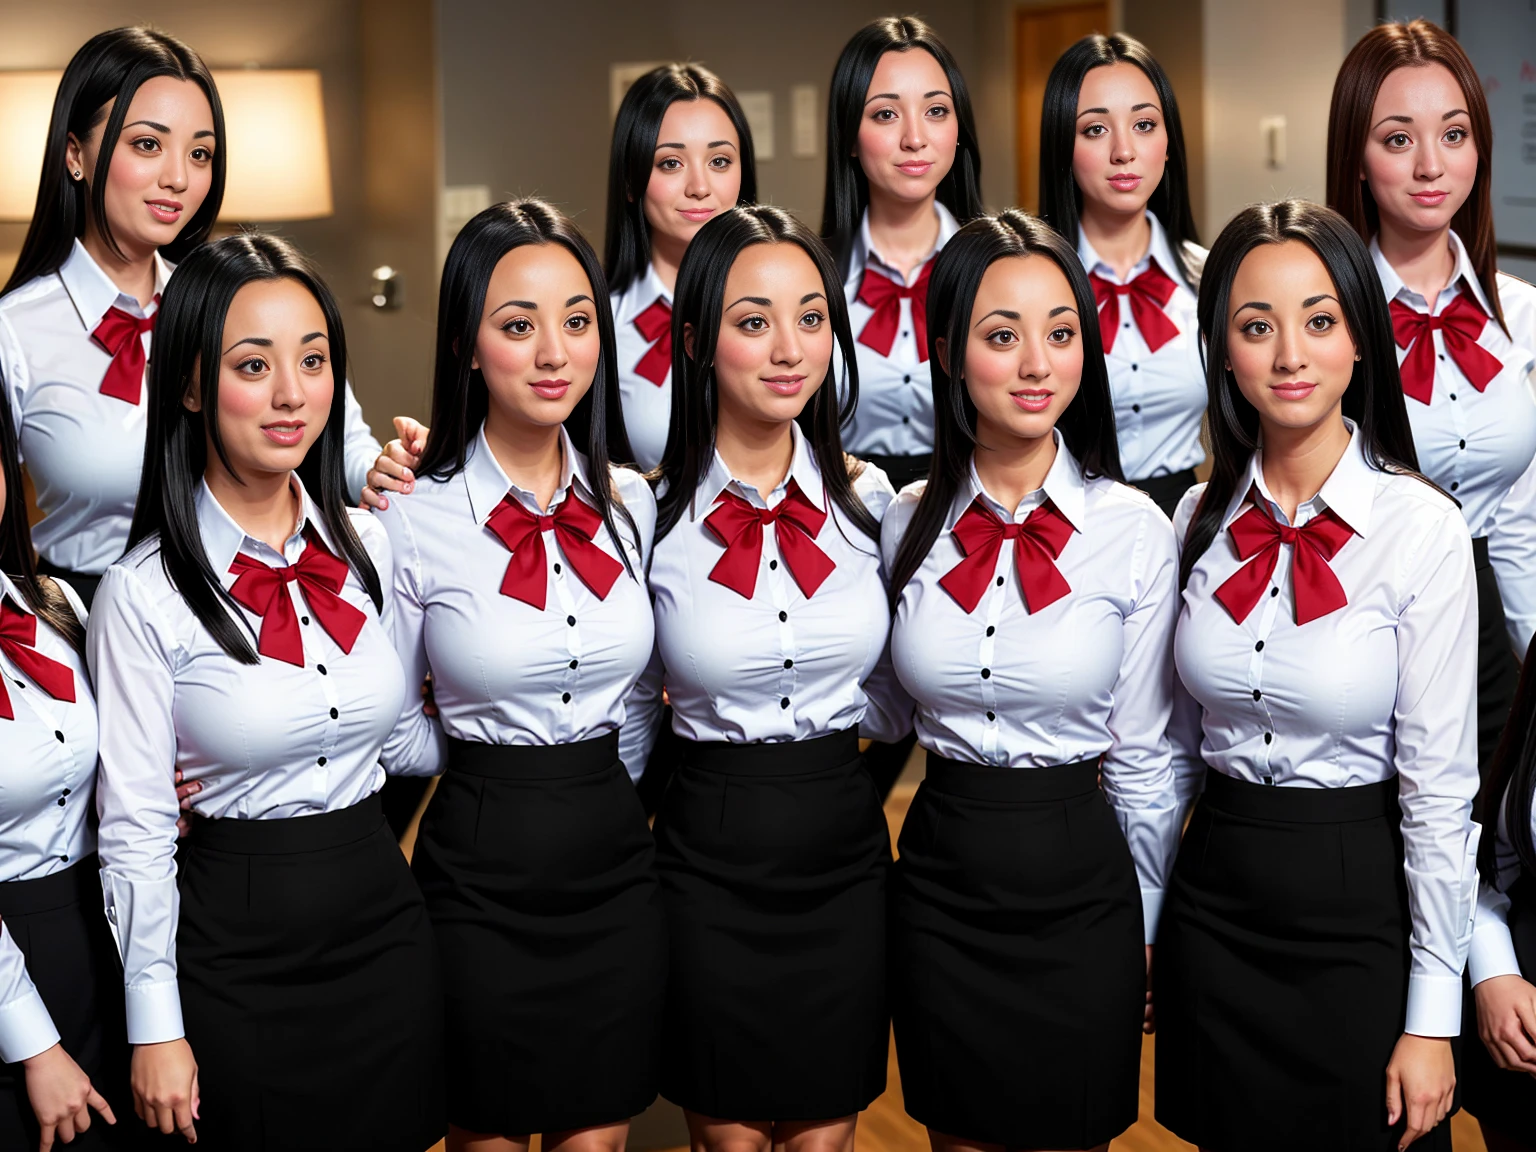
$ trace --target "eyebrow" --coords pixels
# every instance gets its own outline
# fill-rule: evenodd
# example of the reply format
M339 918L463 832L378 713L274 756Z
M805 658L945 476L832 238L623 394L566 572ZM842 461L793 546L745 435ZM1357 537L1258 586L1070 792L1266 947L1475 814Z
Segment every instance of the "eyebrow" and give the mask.
M1385 117L1374 125L1373 129L1389 122L1411 124L1415 122L1413 117L1401 114L1392 114ZM1467 116L1471 115L1464 109L1457 108L1447 112L1442 116L1442 122L1450 120L1457 116Z
M1258 301L1250 301L1238 306L1234 311L1234 315L1246 309L1254 309L1268 312L1273 310L1272 305L1266 302Z
M579 293L566 300L565 307L569 308L584 300L592 302L591 297L584 293Z
M892 92L873 94L866 99L865 105L881 99L887 99L896 100L900 99L900 94ZM953 99L952 95L948 90L938 89L925 92L922 99L929 99L939 96L943 96Z
M168 126L149 120L140 120L124 125L124 129L142 125L164 134L168 134L172 131ZM193 135L194 140L208 137L215 137L216 133L210 129L198 130Z
M772 302L769 298L749 296L744 296L727 306L726 310L733 308L738 304L745 302L752 303L762 307L770 307Z
M494 316L497 312L509 307L519 307L531 310L538 310L537 303L530 301L513 299L505 302L492 311L490 315Z
M274 346L274 341L269 338L251 336L237 341L224 351L226 355L231 351L243 344L248 344L269 349ZM321 331L315 331L302 336L300 343L307 344L317 340L329 340L328 333Z
M1303 302L1303 308L1310 308L1326 299L1330 299L1337 303L1339 302L1331 293L1323 293L1306 298Z
M653 151L659 151L665 149L686 150L686 144L681 142L658 142ZM716 140L708 143L706 147L711 149L716 148L728 147L732 148L736 147L735 142L728 140Z
M1050 311L1047 318L1053 318L1064 313L1071 312L1076 314L1076 310L1073 306L1062 305Z
M825 300L825 296L820 291L814 291L803 296L800 301L801 306L819 298Z

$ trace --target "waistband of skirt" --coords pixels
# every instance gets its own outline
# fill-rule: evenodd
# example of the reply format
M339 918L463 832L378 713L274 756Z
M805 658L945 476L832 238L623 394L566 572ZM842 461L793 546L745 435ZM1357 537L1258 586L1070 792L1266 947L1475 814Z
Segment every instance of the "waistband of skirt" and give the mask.
M939 757L929 752L927 759L925 786L946 795L975 800L1021 803L1034 803L1066 800L1089 794L1099 789L1099 759L1039 768L1017 768L975 764Z
M1290 823L1330 824L1356 822L1384 817L1396 819L1400 811L1398 804L1399 781L1396 775L1379 783L1338 788L1312 788L1263 785L1237 779L1208 767L1202 803L1220 812L1242 818Z
M1489 552L1488 537L1472 537L1472 543L1475 569L1491 569L1491 562Z
M448 738L448 769L452 772L494 779L550 779L585 776L611 768L619 761L619 736L617 730L585 740L555 745L496 745Z
M98 858L93 852L66 868L42 877L0 883L0 918L25 916L59 909L78 903L100 910L102 897Z
M697 742L684 740L683 762L690 767L708 771L747 776L790 776L830 770L857 760L859 756L857 727L805 740L768 743Z
M376 832L385 820L380 796L376 793L347 808L317 814L273 819L206 818L194 814L188 839L195 846L209 850L248 855L280 855L322 851L347 845L365 839Z

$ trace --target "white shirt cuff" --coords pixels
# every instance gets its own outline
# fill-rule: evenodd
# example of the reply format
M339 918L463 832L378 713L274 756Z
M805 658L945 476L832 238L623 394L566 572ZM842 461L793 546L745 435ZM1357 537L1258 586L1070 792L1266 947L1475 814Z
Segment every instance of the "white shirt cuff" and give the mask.
M1448 1038L1460 1035L1462 1026L1462 1002L1463 982L1459 976L1409 975L1405 1032L1423 1037Z
M1473 986L1492 978L1507 975L1521 975L1521 969L1507 925L1497 921L1492 921L1473 930L1468 957L1468 973Z
M60 1041L60 1036L39 993L33 988L24 995L0 1007L0 1062L14 1063L27 1059L49 1049Z
M128 1042L134 1045L160 1043L182 1038L185 1034L177 980L171 980L128 987L126 991L126 1017Z
M1144 944L1154 945L1164 896L1164 889L1153 889L1141 888L1141 895L1144 918Z

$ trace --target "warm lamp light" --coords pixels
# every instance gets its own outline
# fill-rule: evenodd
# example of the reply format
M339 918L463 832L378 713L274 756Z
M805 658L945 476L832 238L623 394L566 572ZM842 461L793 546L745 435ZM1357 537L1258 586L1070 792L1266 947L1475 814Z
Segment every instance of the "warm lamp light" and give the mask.
M264 222L309 219L333 214L329 159L320 74L312 70L264 70L216 71L214 77L223 107L226 131L227 182L220 218L227 221Z
M0 167L0 221L25 221L30 219L35 207L53 101L62 74L55 71L0 72L0 128L7 142L7 159Z

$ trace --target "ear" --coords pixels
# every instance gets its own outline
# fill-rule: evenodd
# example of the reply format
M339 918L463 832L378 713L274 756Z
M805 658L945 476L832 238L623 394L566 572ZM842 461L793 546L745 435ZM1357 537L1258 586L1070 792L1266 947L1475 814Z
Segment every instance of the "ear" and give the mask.
M66 150L66 166L68 178L84 183L83 145L73 133L69 133L67 137Z
M947 337L936 337L934 343L934 348L935 354L940 366L946 374L949 374L948 349Z
M200 382L200 375L198 367L195 363L193 369L188 379L182 399L182 406L191 413L202 413L202 400Z
M683 346L686 357L691 360L695 358L696 340L696 333L693 323L684 323L683 336Z

